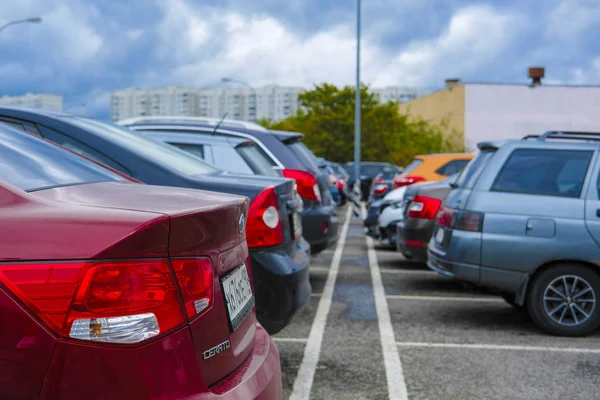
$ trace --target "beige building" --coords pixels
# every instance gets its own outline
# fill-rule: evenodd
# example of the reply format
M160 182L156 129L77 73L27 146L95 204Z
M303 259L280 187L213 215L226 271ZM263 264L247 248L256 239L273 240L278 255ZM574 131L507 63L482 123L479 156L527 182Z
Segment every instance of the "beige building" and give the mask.
M537 134L550 130L579 130L600 132L600 112L600 86L544 85L539 78L530 84L462 83L457 79L448 79L444 89L398 105L400 112L430 122L444 125L444 131L448 134L453 131L469 152L475 150L478 142L522 137L529 134Z
M33 93L26 93L25 95L19 96L7 96L7 95L0 97L0 105L10 105L31 108L52 110L61 111L63 110L63 100L62 96L53 94Z

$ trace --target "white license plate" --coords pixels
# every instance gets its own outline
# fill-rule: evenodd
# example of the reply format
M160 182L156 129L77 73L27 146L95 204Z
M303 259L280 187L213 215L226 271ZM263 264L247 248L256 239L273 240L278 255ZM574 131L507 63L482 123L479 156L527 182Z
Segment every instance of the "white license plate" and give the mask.
M254 305L254 298L252 292L252 288L249 275L245 264L242 264L221 279L221 282L226 303L231 330L235 331L250 311Z
M444 233L445 233L443 228L438 228L438 230L435 236L435 241L441 244L442 244L444 239Z
M293 214L293 218L294 238L299 238L302 234L302 222L299 213L295 212Z

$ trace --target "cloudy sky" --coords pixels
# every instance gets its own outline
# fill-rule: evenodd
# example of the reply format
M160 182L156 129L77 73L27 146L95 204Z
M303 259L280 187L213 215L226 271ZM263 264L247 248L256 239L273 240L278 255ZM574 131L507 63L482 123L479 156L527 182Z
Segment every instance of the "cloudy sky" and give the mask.
M2 0L0 23L32 16L42 16L43 24L11 26L0 34L0 94L18 95L27 92L46 92L63 94L67 109L80 111L83 103L88 113L101 117L107 116L110 90L128 87L159 87L167 85L215 86L223 75L245 80L254 85L275 84L309 86L315 83L351 84L355 78L355 0ZM441 87L445 78L456 77L469 81L526 82L526 67L536 65L546 66L546 83L600 84L600 0L363 0L362 81L375 86L396 85L429 88Z

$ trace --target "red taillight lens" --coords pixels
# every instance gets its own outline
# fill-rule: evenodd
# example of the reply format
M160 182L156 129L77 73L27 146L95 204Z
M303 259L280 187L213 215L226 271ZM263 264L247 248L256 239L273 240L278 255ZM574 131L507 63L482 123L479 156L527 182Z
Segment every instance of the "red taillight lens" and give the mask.
M373 182L378 183L382 182L385 180L381 177L377 177L373 179Z
M297 189L300 196L308 200L321 201L321 195L318 184L317 180L313 174L306 171L289 169L285 169L281 172L283 172L284 177L296 180L297 185Z
M343 179L339 179L338 182L338 190L343 190L345 186L345 183Z
M381 184L374 187L373 192L376 195L380 195L385 193L388 189L388 185L382 184Z
M261 191L254 199L250 205L248 215L246 233L247 242L249 248L265 247L278 245L283 243L283 230L279 213L279 208L275 188L271 186Z
M196 258L194 259L172 259L171 264L175 273L183 299L188 317L191 318L212 306L213 296L213 267L209 258Z
M456 210L444 207L438 212L436 219L436 223L441 226L459 230L478 232L482 231L484 217L483 213L464 210Z
M119 343L135 343L160 334L180 325L184 322L176 287L167 260L156 260L136 261L118 261L75 263L53 263L6 265L0 266L0 281L36 315L54 331L65 337L102 342Z
M431 198L424 196L416 196L413 200L409 208L409 218L434 219L440 208L442 204L442 200Z
M394 189L400 187L407 186L415 183L418 182L426 181L425 177L419 176L411 176L399 175L394 178L393 183L393 187Z

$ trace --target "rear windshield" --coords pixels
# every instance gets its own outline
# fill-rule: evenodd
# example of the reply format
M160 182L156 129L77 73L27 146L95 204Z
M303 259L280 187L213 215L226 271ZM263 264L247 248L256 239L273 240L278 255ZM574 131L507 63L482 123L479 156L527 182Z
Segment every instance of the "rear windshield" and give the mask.
M279 176L274 168L276 165L263 149L254 143L250 142L245 142L236 146L236 150L256 175L273 176Z
M298 158L301 163L306 169L314 171L319 169L317 160L315 156L302 142L298 141L287 145L294 153Z
M33 191L56 187L98 182L123 181L128 181L119 175L95 163L58 146L29 134L1 125L0 130L0 179L25 191Z
M399 172L398 169L391 167L387 167L387 166L383 168L383 170L376 176L385 180L389 180L393 179Z
M419 159L415 159L405 168L404 169L402 173L404 174L408 174L415 170L415 169L423 163L423 161Z
M192 176L210 174L220 171L219 169L186 152L168 144L145 137L127 128L110 123L104 122L82 117L69 117L71 122L83 129L90 131L99 136L107 139L121 147L132 151L159 165L165 165L183 175Z

